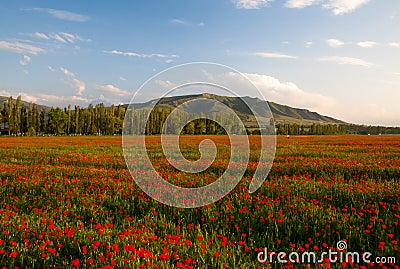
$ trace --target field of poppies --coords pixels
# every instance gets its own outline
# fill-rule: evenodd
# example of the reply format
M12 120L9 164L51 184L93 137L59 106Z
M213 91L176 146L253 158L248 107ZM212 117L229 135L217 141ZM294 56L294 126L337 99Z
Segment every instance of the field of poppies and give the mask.
M343 268L399 268L400 258L399 244L400 236L400 136L320 136L278 137L275 162L263 186L256 193L248 194L248 186L257 163L257 150L259 146L256 136L250 138L253 152L244 178L230 194L214 204L196 209L182 209L166 206L151 199L137 187L126 166L122 151L121 137L0 137L0 268ZM223 172L230 155L229 139L224 136L206 137L215 141L219 149L217 158L212 167L199 174L187 174L167 165L159 145L159 137L148 138L149 156L162 176L174 184L189 187L207 184L215 179ZM270 253L275 258L273 262L260 263L257 259L258 253L266 248L271 252L301 253L314 251L318 255L329 250L336 250L337 241L347 241L347 251L370 252L376 257L394 257L397 261L388 263L334 263L325 257L320 263L278 263L276 254ZM206 136L183 136L181 140L183 153L189 160L198 158L197 146Z

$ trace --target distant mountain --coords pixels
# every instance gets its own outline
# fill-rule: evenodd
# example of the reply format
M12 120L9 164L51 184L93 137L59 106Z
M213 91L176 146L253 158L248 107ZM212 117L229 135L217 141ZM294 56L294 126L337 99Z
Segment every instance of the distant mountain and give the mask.
M174 108L188 101L197 99L198 98L207 98L219 101L235 111L236 114L244 121L246 126L256 125L254 117L249 109L243 100L251 106L261 118L269 118L268 111L265 111L265 101L259 99L246 96L241 98L237 97L220 96L218 95L204 93L203 94L166 97L160 100L158 105L168 108ZM320 115L319 113L310 111L306 109L295 108L288 106L272 102L267 102L273 115L275 123L278 124L287 123L292 124L294 123L306 125L317 124L348 124L345 122L328 116ZM224 111L224 107L215 105L215 102L210 102L208 109L209 113ZM147 102L134 104L134 108L137 109L148 107L158 100L152 100ZM2 108L4 102L7 102L9 97L0 96L0 111ZM51 107L38 104L39 111L42 110L49 111ZM29 108L29 102L21 100L21 107ZM192 106L186 111L189 112L196 113L196 108ZM17 98L13 98L14 104ZM127 103L124 107L128 107ZM75 106L71 104L72 108Z
M198 98L207 98L217 100L235 111L235 112L245 123L245 125L249 126L253 125L254 117L245 102L249 104L254 109L258 116L268 118L268 111L265 111L265 101L259 99L246 96L241 98L237 97L232 97L222 96L205 93L205 94L179 96L166 97L159 100L157 105L172 108L176 107L188 101L197 99ZM348 124L345 122L337 119L304 109L295 108L268 101L268 104L272 113L276 124L280 124L287 123L292 124L294 123L306 125L317 124ZM215 102L210 102L210 105L204 109L204 102L203 104L202 111L206 110L210 113L222 111L224 109L215 105ZM134 109L139 109L148 107L158 101L156 100L152 100L147 102L134 104ZM187 112L195 113L196 108L191 106L192 111L188 110Z
M197 114L202 111L207 111L207 114L220 113L228 112L226 106L234 111L245 125L247 131L256 134L259 130L259 126L266 126L270 124L271 114L265 107L265 101L256 98L248 97L232 97L209 94L203 94L167 97L160 100L154 100L143 103L138 103L134 104L135 111L154 105L158 102L157 107L171 110L181 105L185 112ZM271 111L277 128L277 134L312 135L353 134L369 134L373 135L384 134L400 134L400 127L369 126L353 124L349 123L305 109L301 109L279 104L272 102L268 102ZM93 135L96 134L121 134L124 115L120 110L128 107L128 103L124 105L119 105L115 111L114 118L116 125L111 130L107 121L103 121L102 125L93 125L88 127L85 123L89 114L88 107L81 107L82 117L79 117L79 134ZM38 107L39 114L43 111L45 120L43 124L36 126L36 132L40 134L75 134L76 123L75 120L70 123L69 129L65 128L59 132L54 130L54 126L48 126L48 113L52 107L38 104L32 104ZM9 133L7 120L3 115L4 103L7 107L8 97L0 96L0 135ZM104 116L104 110L112 112L112 108L104 104L100 98L97 103L103 103L101 106L96 105L93 112L91 112L91 117L98 117L96 122L100 122L99 117ZM25 108L25 119L22 119L21 128L21 133L26 133L28 130L28 118L26 113L29 109L30 103L21 99L21 108ZM249 104L255 112L256 116L260 119L260 125L258 125L253 114L245 103ZM71 104L71 110L74 119L77 119L74 109L76 104ZM207 98L206 102L195 102L199 98ZM16 98L13 98L13 104L16 104ZM190 105L183 104L190 100ZM156 129L152 134L158 134ZM103 114L99 111L103 109ZM215 101L219 101L222 105Z

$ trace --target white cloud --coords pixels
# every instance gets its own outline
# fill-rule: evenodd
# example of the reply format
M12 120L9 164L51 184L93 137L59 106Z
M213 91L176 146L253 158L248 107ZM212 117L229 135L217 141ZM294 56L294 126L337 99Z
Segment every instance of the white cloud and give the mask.
M290 8L296 8L300 9L311 6L316 5L321 5L325 9L331 10L334 15L340 15L352 12L369 2L369 0L286 0L285 7ZM269 2L274 0L232 0L236 5L237 8L242 9L258 9L267 6Z
M321 2L321 0L289 0L285 3L285 7L292 8L302 8L313 5L317 4Z
M352 12L369 2L369 0L286 0L285 7L290 8L296 8L300 9L311 6L316 5L321 5L325 9L331 10L334 15L341 15ZM269 2L271 2L274 0L232 0L232 2L236 4L236 8L243 9L258 9L262 7L268 6Z
M35 93L29 93L21 92L13 93L6 91L2 90L0 93L1 96L13 96L11 97L16 98L21 95L21 99L28 102L33 102L37 104L52 106L57 106L62 107L67 105L68 104L76 104L78 103L83 104L81 103L87 104L91 102L91 100L90 99L79 96L64 96L54 95Z
M277 53L271 53L261 52L258 52L254 53L250 53L250 55L259 56L265 58L275 58L292 59L297 59L297 57L295 56L285 54Z
M312 47L313 43L314 42L309 41L307 42L306 43L306 48L308 48Z
M361 103L356 106L348 107L345 109L337 111L338 115L343 118L350 122L359 124L378 125L395 126L399 126L399 120L398 113L394 112L392 107L385 106L381 104L367 103Z
M113 51L102 51L105 53L119 55L134 57L145 58L176 58L179 56L177 55L169 55L157 53L148 54L144 54L133 52L124 52L116 50L111 50Z
M165 88L170 89L174 88L180 85L180 84L172 82L168 80L156 80L155 83L160 86Z
M52 34L50 37L59 42L63 43L67 43L67 41L59 35L57 34Z
M118 78L123 81L126 81L127 79L125 77L121 76Z
M190 22L186 20L175 18L168 21L170 22L170 23L178 25L191 26L193 27L194 26L202 27L206 25L205 24L204 22L194 23Z
M94 96L92 95L88 96L66 95L55 95L49 94L33 93L19 92L17 91L11 92L3 90L0 90L0 96L5 96L7 97L12 96L14 99L21 95L21 99L28 102L55 107L65 107L69 104L74 105L79 105L85 107L90 104L105 103L106 105L117 104L123 104L129 102L129 98L107 98L102 95L98 96Z
M9 51L20 54L29 54L36 55L43 52L45 51L43 49L32 45L19 42L14 42L0 41L0 49Z
M56 18L64 20L72 21L77 22L85 22L89 20L90 18L87 16L76 13L71 12L62 10L59 10L47 8L32 8L30 10L48 13L49 14Z
M110 85L97 85L95 88L96 90L107 93L121 97L124 97L132 95L130 92L122 90L118 88L113 85L109 84Z
M368 0L329 0L328 3L327 3L322 6L326 9L332 10L333 14L336 15L340 15L352 12L368 2L370 1Z
M238 9L259 9L259 8L267 6L269 2L273 1L271 0L233 0L233 1Z
M71 43L75 43L75 41L91 42L90 41L92 40L83 38L81 36L72 34L71 33L61 32L60 31L59 35L63 36L64 39Z
M364 41L362 42L358 42L357 45L363 48L370 48L374 47L378 45L378 43L371 41Z
M48 66L48 68L50 71L54 73L57 72L52 66Z
M8 97L12 95L7 91L4 90L0 90L0 96L4 96Z
M349 57L333 56L325 56L323 57L318 58L319 61L327 62L331 62L339 64L351 65L355 65L367 67L372 67L376 65L374 64L358 58Z
M400 48L400 42L392 42L388 43L388 46L396 48Z
M92 41L89 39L85 39L78 35L65 32L53 33L49 33L47 34L39 32L34 32L36 33L23 34L26 35L36 38L47 40L53 40L57 41L61 43L74 43L77 41L88 42Z
M218 75L210 73L205 73L207 81L219 84L222 80L225 88L232 89L241 89L244 91L235 93L244 96L249 95L251 91L244 90L248 87L249 79L254 85L262 94L262 95L266 100L294 107L310 109L311 110L326 113L332 109L336 103L335 98L317 93L313 92L309 92L302 89L293 82L283 82L274 77L263 74L253 73L245 73L241 74L234 72L229 72ZM261 97L258 93L250 97ZM166 82L166 86L168 86L168 82Z
M318 93L308 92L301 89L293 82L282 82L278 79L274 77L261 74L249 73L244 73L245 76L261 91L263 95L267 100L296 107L305 108L311 109L319 111L323 111L328 108L332 107L336 102L334 98L329 96L325 96ZM229 74L234 77L240 75L233 73Z
M50 39L46 34L38 32L34 32L36 33L30 34L30 36L42 39L48 40Z
M176 19L172 19L171 18L170 23L176 24L187 25L189 24L185 21L180 19L178 19L174 18Z
M24 54L22 61L21 59L19 63L22 65L26 65L30 62L31 58L29 56L25 55Z
M69 33L61 32L60 35L62 35L64 39L71 43L74 43L76 39L77 40L80 40L80 37Z
M76 93L78 95L83 95L81 94L85 91L86 87L85 83L82 81L75 78L73 79L72 79L74 86L78 89Z
M82 94L86 89L86 84L82 81L76 78L75 74L68 70L69 69L63 68L61 67L60 69L62 73L68 77L68 80L64 81L65 83L71 87L76 89L77 90L76 95L81 96Z
M72 72L67 69L63 68L60 68L60 69L62 72L63 73L67 76L71 78L74 78L75 76Z
M343 41L336 39L330 39L326 40L327 44L331 47L334 47L335 48L343 46L345 43Z

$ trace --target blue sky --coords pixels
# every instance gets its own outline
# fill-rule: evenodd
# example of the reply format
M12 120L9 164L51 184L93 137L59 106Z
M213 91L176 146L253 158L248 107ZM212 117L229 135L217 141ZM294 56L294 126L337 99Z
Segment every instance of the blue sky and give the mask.
M86 106L91 102L118 103L128 103L136 90L149 78L162 70L179 64L197 61L213 62L229 66L245 74L261 91L268 100L297 107L305 108L350 122L367 124L400 125L400 30L400 0L275 0L129 1L16 1L0 2L0 95L22 95L23 99L47 105L60 106L75 104ZM141 97L143 101L156 97L155 93L149 92Z

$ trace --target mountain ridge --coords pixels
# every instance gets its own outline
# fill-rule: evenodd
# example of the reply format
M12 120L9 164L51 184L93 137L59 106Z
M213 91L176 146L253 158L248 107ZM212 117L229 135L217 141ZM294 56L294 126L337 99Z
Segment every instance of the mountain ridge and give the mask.
M313 124L350 124L346 122L329 116L322 115L317 112L302 108L296 108L286 105L279 104L275 102L261 100L257 98L247 96L241 97L233 97L216 95L207 93L199 94L165 97L159 100L155 99L142 103L134 103L133 105L135 109L139 109L147 107L158 100L159 101L157 105L168 105L172 108L177 106L190 100L193 100L197 98L207 98L219 101L236 111L239 116L245 114L247 115L252 114L247 107L243 107L243 101L251 105L252 108L261 110L265 108L265 102L267 102L274 118L275 124L283 124L287 123L292 124L296 123L297 124L309 125Z
M265 109L265 102L267 102L274 118L275 124L300 124L304 125L319 124L351 124L344 121L328 116L319 114L318 112L311 111L308 109L291 107L291 106L280 104L275 102L260 100L262 99L247 96L241 97L222 96L208 93L201 94L197 94L165 97L160 100L159 101L158 105L164 105L168 107L173 108L190 100L193 100L197 98L207 98L219 101L232 109L243 119L251 120L249 115L252 114L248 107L244 103L243 101L250 104L252 108L255 108L258 112L262 114L267 112L261 110ZM134 103L133 105L135 109L139 109L147 107L159 99L154 99L149 101L141 103ZM39 110L49 111L51 108L50 106L34 103L33 104L38 105ZM0 96L0 110L2 109L3 103L7 101L9 97ZM21 107L29 107L30 102L21 99ZM129 104L120 105L126 108ZM13 98L13 103L17 100ZM70 105L74 108L73 104Z

